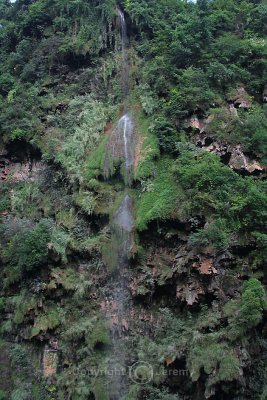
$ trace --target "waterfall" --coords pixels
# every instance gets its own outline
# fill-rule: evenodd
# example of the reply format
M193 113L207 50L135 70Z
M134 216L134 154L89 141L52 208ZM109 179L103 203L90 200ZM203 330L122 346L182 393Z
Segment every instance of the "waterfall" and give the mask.
M116 172L116 167L121 166L121 174L123 177L126 186L131 186L134 161L134 126L130 112L125 111L124 115L119 119L109 138L106 149L104 167L104 175L107 180ZM121 31L121 42L122 66L121 70L122 88L123 99L125 100L129 94L129 63L127 54L128 40L127 30L125 18L123 13L118 7L118 13Z
M118 164L122 165L121 166L121 175L123 176L125 184L129 187L131 184L133 171L134 159L134 126L130 115L127 113L120 118L111 134L107 145L106 152L104 167L104 175L107 179L111 177L114 173Z
M124 199L121 205L117 211L114 218L114 223L121 231L130 233L133 230L134 222L133 216L131 210L132 212L133 203L132 205L132 200L128 194L124 197Z
M126 26L125 18L123 13L118 7L118 13L120 21L121 31L122 49L123 59L125 59L125 50L128 43L127 29Z
M127 29L126 24L125 17L122 11L118 8L118 14L120 22L121 32L121 40L122 46L121 44L122 62L122 69L121 67L122 73L122 85L123 95L125 99L129 93L129 69L127 53L128 41Z
M107 302L106 307L108 311L108 316L110 323L110 328L112 344L112 349L108 363L108 368L111 372L112 379L109 383L109 400L121 400L127 391L128 381L127 364L128 357L127 355L129 346L127 345L129 338L129 330L131 310L131 296L129 290L129 260L134 242L133 233L134 226L133 207L133 199L126 193L110 224L111 232L111 238L113 245L113 251L115 252L116 270L113 275L112 288L112 292Z
M109 356L109 367L113 373L109 383L109 400L121 400L126 392L128 379L127 372L127 341L129 340L128 333L130 322L131 297L129 290L129 259L132 253L134 242L134 206L133 201L129 194L132 181L134 160L134 125L129 111L125 110L124 114L119 120L111 133L107 144L105 157L104 174L107 179L111 178L117 171L120 167L120 174L123 180L125 188L122 201L115 213L110 223L112 250L114 254L110 255L117 265L113 274L110 295L106 302L106 308L110 325L112 344L112 350ZM120 23L121 35L121 44L122 64L121 71L123 99L125 100L129 94L129 65L127 52L128 44L127 30L125 17L122 11L118 7L118 14Z

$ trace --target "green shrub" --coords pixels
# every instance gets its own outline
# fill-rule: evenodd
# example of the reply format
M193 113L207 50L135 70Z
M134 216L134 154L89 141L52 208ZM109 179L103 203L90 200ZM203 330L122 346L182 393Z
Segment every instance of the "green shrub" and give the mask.
M107 141L108 141L108 136L104 136L106 137L103 137L96 149L90 154L89 155L86 161L85 168L85 182L88 183L93 179L98 177L99 175L103 175L104 171L105 154Z
M11 349L11 363L13 367L19 370L23 370L28 371L30 365L26 348L21 345L17 344Z
M153 122L149 127L149 124L144 121L140 119L137 123L142 124L142 131L143 129L142 135L139 140L142 141L142 147L140 153L138 157L138 164L136 170L133 177L137 180L144 178L148 178L153 176L155 168L155 162L158 158L160 154L159 147L159 143L158 139L153 132L155 128L155 124Z
M199 204L199 209L206 204L212 208L219 207L222 203L224 194L226 197L226 201L229 197L230 193L228 193L229 187L233 186L234 187L240 180L237 174L227 167L221 164L219 157L215 155L196 149L195 150L185 146L184 144L180 144L178 148L180 155L177 160L175 171L179 182L191 195L194 201Z
M27 131L22 129L23 128L17 128L13 130L10 135L10 139L13 140L19 140L27 138Z
M256 240L257 246L256 250L252 252L253 260L253 266L256 267L261 267L264 265L265 261L267 258L267 236L265 233L257 232L253 232L253 236Z
M266 105L262 108L254 106L247 114L243 116L242 121L237 132L239 140L243 144L245 151L252 152L261 157L263 163L266 163L267 159L267 107Z
M266 308L266 296L264 288L261 283L261 282L254 278L251 278L243 284L241 298L236 300L232 300L228 302L225 306L224 311L228 319L229 327L227 328L228 336L234 340L239 337L243 337L250 330L261 322L263 316L263 312Z
M216 61L213 61L208 67L206 73L208 78L211 79L212 83L216 86L220 87L224 87L233 81L233 80L235 76L234 72L229 68L228 68L224 65Z
M109 396L108 395L108 389L104 383L100 378L96 378L93 384L93 388L94 396L96 400L108 400Z
M79 193L75 193L73 197L74 202L84 211L89 215L93 214L94 210L96 206L96 198L93 193L88 191L84 192L80 191Z
M168 389L164 388L158 389L160 388L152 388L152 387L146 390L146 399L149 400L179 400L179 395L177 398L177 394L171 394ZM128 400L127 397L126 400Z
M85 318L79 320L68 327L64 333L64 338L68 341L72 341L76 342L81 340L85 338L86 334L93 329L93 323L94 321L90 318Z
M50 273L51 279L48 286L49 289L56 289L61 284L63 288L67 290L73 290L77 288L78 282L78 278L77 274L73 269L69 268L65 269L56 268L52 269Z
M29 390L26 389L28 388L20 388L12 391L11 396L11 400L30 400L30 394Z
M263 313L264 308L266 308L266 296L264 288L261 283L261 282L254 278L252 278L244 283L243 288L239 313L238 321L249 329L259 324L262 319Z
M53 330L56 328L63 322L64 318L64 313L62 309L58 307L54 306L52 306L47 308L47 310L44 314L37 316L34 322L34 326L32 328L31 333L31 337L34 337L40 334L40 333L44 333L48 330Z
M136 205L136 225L137 229L142 230L147 229L148 223L154 220L160 220L176 218L178 217L178 200L182 193L174 178L171 167L172 166L171 159L166 157L155 163L154 175L154 179L151 180L151 189L148 191L141 192Z
M70 234L69 234L65 231L64 230L57 227L53 227L50 241L50 245L52 245L55 252L60 256L63 263L67 263L67 250L69 243L70 245L71 238Z
M5 391L1 389L0 390L0 400L6 400L7 399L7 395Z
M88 298L88 296L93 285L93 282L94 281L82 279L84 280L80 281L76 288L74 295L74 299L78 302L81 300Z
M142 107L143 110L146 115L152 115L156 109L157 109L158 105L157 99L156 99L152 90L150 89L148 84L144 84L144 85L139 87L138 89L140 100Z
M16 296L14 296L11 300L13 306L15 306L13 321L14 323L18 325L23 323L26 315L27 314L31 311L36 309L38 303L38 299L35 297L31 297L24 292L23 291L20 295Z
M48 250L48 245L51 235L51 222L48 220L42 220L31 230L26 230L18 233L11 239L5 252L5 258L7 263L19 274L39 268L47 262Z
M222 381L232 381L237 379L240 377L240 373L239 361L233 350L228 344L223 342L221 343L215 341L212 335L207 335L200 337L199 342L193 343L189 352L187 363L193 382L198 381L200 376L202 368L209 377L207 383L207 387L211 386Z
M1 75L0 84L0 90L1 94L5 95L9 94L8 93L12 88L14 84L15 80L13 76L9 73L7 72Z
M267 387L265 386L260 396L259 400L267 400Z
M207 133L211 136L222 140L233 145L242 144L242 148L247 152L251 152L261 159L261 161L265 164L267 155L267 107L253 106L249 111L239 111L237 115L230 112L229 108L224 107L211 110L211 114L213 118L207 127Z
M210 103L214 100L214 95L211 90L209 86L207 78L202 70L190 67L188 69L184 70L179 78L179 82L178 86L172 89L170 93L170 99L168 105L168 111L169 115L185 116L189 113L197 110L198 109L204 109L208 108ZM196 86L196 81L198 83Z
M10 210L11 206L10 191L10 187L8 184L2 183L1 182L0 195L0 213L5 212Z
M214 249L219 250L225 250L229 246L231 237L227 221L222 219L218 219L207 224L204 229L198 230L197 232L193 233L189 236L189 244L193 247L202 248L211 245Z
M5 297L0 297L0 313L2 313L5 309L6 301Z
M34 182L28 182L16 186L12 194L11 199L11 203L12 211L15 211L19 215L24 215L22 216L31 215L35 215L37 212L37 207L40 200L41 196L38 185Z
M169 154L175 151L175 143L179 140L179 136L176 130L170 117L162 113L158 113L155 117L151 125L151 130L156 136L158 140L158 144L162 152Z
M105 323L105 321L98 319L100 320L95 321L92 329L86 334L86 338L85 339L87 344L93 349L98 344L102 344L106 345L110 344L109 332L107 327Z
M57 160L60 162L70 175L72 177L82 181L83 179L83 164L88 153L94 149L95 149L99 142L107 122L110 118L113 108L107 106L101 102L93 99L89 95L83 98L84 105L83 106L83 110L78 117L79 124L75 129L74 133L68 136L65 141L60 152L57 156Z
M241 231L246 232L249 236L253 232L262 230L267 217L265 212L267 201L265 186L263 182L256 182L250 178L243 178L226 166L222 164L217 156L204 151L191 148L183 144L179 144L178 149L180 153L174 168L177 179L185 191L187 198L183 207L188 210L188 214L193 216L196 214L204 216L208 219L214 221L205 229L192 235L190 240L197 243L202 240L207 243L209 237L215 234L214 240L218 243L221 241L223 247L225 247L230 238L229 234Z

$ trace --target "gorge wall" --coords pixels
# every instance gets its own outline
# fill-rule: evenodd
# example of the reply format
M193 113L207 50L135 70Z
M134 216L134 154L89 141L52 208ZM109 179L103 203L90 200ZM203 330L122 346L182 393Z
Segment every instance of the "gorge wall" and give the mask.
M12 3L2 0L0 4L0 277L0 337L0 399L23 400L218 400L263 400L267 397L266 374L266 209L267 204L266 181L267 122L266 105L266 9L264 2L220 0L189 2L170 0L85 1L21 0Z

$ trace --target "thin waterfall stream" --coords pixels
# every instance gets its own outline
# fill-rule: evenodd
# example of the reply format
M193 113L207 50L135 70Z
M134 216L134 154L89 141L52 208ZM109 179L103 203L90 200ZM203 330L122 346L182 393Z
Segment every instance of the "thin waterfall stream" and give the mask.
M123 94L126 98L129 92L129 68L127 52L128 42L127 28L124 14L118 7L118 14L120 22L121 32L121 38L122 66L122 84Z
M134 208L133 201L129 194L132 180L134 159L134 125L129 111L125 110L124 115L120 118L111 134L106 148L105 173L106 178L111 177L119 166L121 179L124 183L124 190L123 199L110 222L112 249L114 254L110 255L114 259L116 264L112 279L112 292L107 302L108 318L111 332L112 348L108 363L108 368L112 371L108 388L110 400L121 400L126 392L127 386L127 347L131 301L131 296L129 290L129 259L131 255L134 241L133 230L134 232ZM128 45L128 38L125 17L122 11L118 7L118 15L120 23L121 35L121 43L122 63L121 72L123 100L125 101L129 93L129 67L127 51Z

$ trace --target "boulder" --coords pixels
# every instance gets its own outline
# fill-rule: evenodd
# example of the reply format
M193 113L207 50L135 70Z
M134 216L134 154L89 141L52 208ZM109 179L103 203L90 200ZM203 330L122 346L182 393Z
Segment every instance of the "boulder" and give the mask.
M245 171L249 173L254 173L257 171L261 172L265 170L264 166L260 165L256 160L251 160L246 156L242 150L240 145L236 145L238 146L233 147L231 151L231 157L229 162L229 166L233 169L239 171Z
M196 115L194 115L190 117L185 119L183 122L182 126L186 129L190 128L198 130L201 135L204 131L205 133L206 126L214 119L214 115L210 115L206 118L201 118Z
M241 85L230 93L229 92L227 100L231 102L232 103L232 107L239 108L249 109L252 105L252 100L251 96L247 93L243 84L239 84Z

